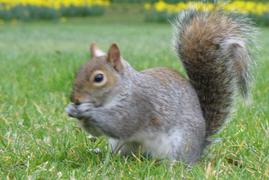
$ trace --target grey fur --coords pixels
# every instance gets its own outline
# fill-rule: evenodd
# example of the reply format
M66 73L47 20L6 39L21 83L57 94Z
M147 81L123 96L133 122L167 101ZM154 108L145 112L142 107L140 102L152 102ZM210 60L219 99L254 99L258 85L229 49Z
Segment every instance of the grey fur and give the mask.
M108 100L97 106L89 102L85 102L79 105L71 103L66 110L69 115L79 119L84 122L84 127L91 133L98 131L98 135L103 134L111 138L110 143L114 152L120 151L121 154L135 153L140 146L143 152L157 158L167 158L173 160L180 160L188 163L192 163L198 160L201 155L207 141L207 136L212 134L223 122L231 107L233 96L237 81L245 90L248 74L246 70L239 74L234 67L234 61L237 60L243 63L249 59L247 49L238 42L246 43L244 36L238 36L232 32L226 32L223 40L212 39L217 42L220 50L214 51L207 49L199 54L205 58L200 59L203 63L188 58L188 53L182 50L181 37L183 32L188 28L195 17L204 17L205 22L208 15L198 13L191 11L186 12L177 19L175 25L177 31L176 36L176 49L182 59L184 65L190 78L190 82L184 79L177 73L173 70L166 68L160 68L150 69L140 72L132 68L126 61L122 60L124 69L123 72L117 73L118 81L116 86L110 93ZM223 113L221 116L213 116L216 112ZM232 21L237 26L241 25L236 21ZM215 32L216 35L220 36L222 32ZM215 123L218 126L210 126ZM221 19L224 15L220 14ZM206 56L211 53L212 56Z

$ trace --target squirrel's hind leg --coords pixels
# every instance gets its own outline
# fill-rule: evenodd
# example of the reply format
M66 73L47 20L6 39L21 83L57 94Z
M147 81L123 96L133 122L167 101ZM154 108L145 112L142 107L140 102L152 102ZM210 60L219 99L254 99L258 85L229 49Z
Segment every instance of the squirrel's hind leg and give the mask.
M112 150L112 153L117 154L119 154L125 156L139 153L139 148L141 146L137 143L133 142L127 142L120 140L115 139L113 138L109 138L109 144Z
M194 136L195 135L191 133L187 133L180 129L180 127L176 127L178 128L172 129L168 132L164 132L152 133L144 135L143 141L142 145L145 152L147 152L151 156L156 159L168 159L172 161L182 161L188 164L191 164L195 162L200 158L202 151L201 143L198 138Z

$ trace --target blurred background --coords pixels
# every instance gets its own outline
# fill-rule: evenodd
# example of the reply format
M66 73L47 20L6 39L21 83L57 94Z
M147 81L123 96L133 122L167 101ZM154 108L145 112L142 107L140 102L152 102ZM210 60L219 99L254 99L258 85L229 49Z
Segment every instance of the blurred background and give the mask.
M124 13L124 16L130 14L136 15L136 19L142 19L148 22L167 22L168 19L172 17L178 12L185 9L192 8L204 11L220 8L226 11L235 13L244 14L254 19L257 24L265 26L269 26L269 4L268 0L252 0L244 1L240 0L222 1L213 0L201 1L173 0L0 0L0 24L7 22L45 20L54 20L63 22L72 17L102 16L106 15L110 16L114 14L120 14Z

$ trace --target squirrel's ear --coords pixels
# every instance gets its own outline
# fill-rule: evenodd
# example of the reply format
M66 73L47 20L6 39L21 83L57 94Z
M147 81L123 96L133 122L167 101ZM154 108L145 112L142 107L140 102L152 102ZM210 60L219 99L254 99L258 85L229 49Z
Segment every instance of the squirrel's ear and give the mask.
M90 48L91 58L96 57L98 57L106 55L104 52L97 47L96 43L92 43L90 46Z
M113 66L115 70L120 71L124 68L123 67L121 60L120 51L117 45L117 44L114 43L114 45L113 43L109 49L107 57L108 58L107 61Z

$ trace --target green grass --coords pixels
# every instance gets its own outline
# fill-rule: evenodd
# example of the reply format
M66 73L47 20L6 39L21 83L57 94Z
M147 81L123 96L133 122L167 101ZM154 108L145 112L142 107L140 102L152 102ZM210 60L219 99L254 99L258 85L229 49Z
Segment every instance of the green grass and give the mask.
M76 122L65 115L64 108L68 103L74 72L89 58L88 47L91 42L96 41L102 49L107 49L112 42L118 42L123 55L137 70L158 66L166 66L175 68L184 72L171 48L170 42L172 30L168 24L147 24L137 19L117 21L117 17L101 17L103 18L74 19L65 23L46 22L32 23L8 24L0 26L0 173L1 179L25 179L30 177L34 179L68 179L72 178L79 179L102 178L125 179L149 178L156 179L179 179L184 177L188 179L220 178L227 179L265 179L269 178L269 50L269 29L262 29L259 37L261 49L257 57L257 65L254 69L255 75L255 81L252 86L253 92L252 98L246 106L242 100L237 101L236 108L230 122L221 133L215 135L223 140L211 146L200 161L190 169L178 163L171 167L168 162L155 162L154 160L137 157L126 158L118 156L112 156L109 152L105 138L95 140L90 138L85 132L78 128ZM92 150L98 147L102 150L97 154Z

